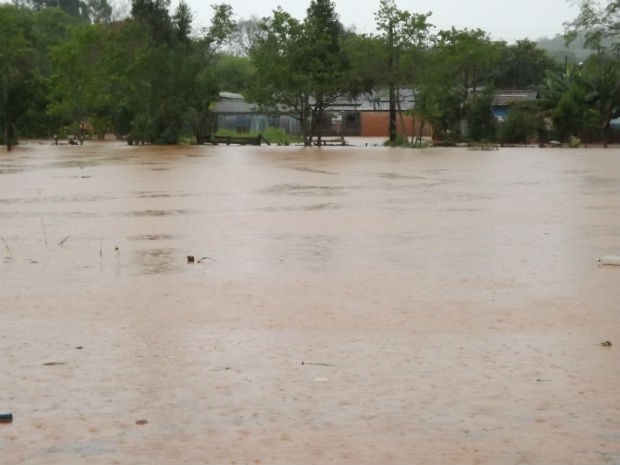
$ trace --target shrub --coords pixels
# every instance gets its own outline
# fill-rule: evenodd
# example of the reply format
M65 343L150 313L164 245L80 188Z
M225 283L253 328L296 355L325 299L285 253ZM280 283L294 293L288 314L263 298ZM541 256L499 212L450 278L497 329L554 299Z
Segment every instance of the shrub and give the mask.
M525 105L514 105L508 112L505 122L499 126L499 140L503 143L526 143L537 134L537 119L533 110Z
M575 136L570 136L568 145L569 145L570 148L577 148L579 147L581 143L581 139Z

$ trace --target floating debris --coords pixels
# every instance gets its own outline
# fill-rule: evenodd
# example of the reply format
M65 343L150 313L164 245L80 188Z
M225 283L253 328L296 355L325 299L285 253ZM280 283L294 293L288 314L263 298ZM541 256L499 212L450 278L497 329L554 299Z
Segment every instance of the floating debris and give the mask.
M137 420L136 423L138 425L144 425L148 424L148 421L145 419L139 419L141 420Z
M14 258L13 254L5 239L3 237L1 238L7 251L8 251L11 258Z
M46 247L48 246L48 242L46 230L44 222L42 217L40 217L40 222L44 238L44 240Z
M600 264L605 265L611 265L620 266L620 256L612 255L604 255L606 256L602 256L597 259Z
M600 343L600 345L604 347L611 347L613 344L609 341L607 340Z
M47 362L42 364L45 366L53 366L64 365L67 363L65 362Z

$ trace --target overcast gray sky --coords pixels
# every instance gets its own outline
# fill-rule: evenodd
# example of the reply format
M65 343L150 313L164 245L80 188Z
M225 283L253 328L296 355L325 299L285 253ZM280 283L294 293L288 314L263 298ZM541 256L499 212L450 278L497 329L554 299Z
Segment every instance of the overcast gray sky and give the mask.
M452 26L472 29L479 28L490 33L494 39L501 39L510 42L525 38L536 39L543 36L552 37L563 30L563 22L575 18L578 10L566 0L431 0L424 1L397 0L397 5L401 9L416 13L433 12L429 21L439 29L448 29ZM232 6L237 18L249 18L253 15L260 17L270 16L272 11L279 5L292 15L300 19L304 17L310 0L217 0L213 2L202 0L186 0L194 15L194 26L203 27L208 25L211 17L211 3L227 3ZM379 0L336 0L335 5L341 21L346 26L355 25L358 32L374 33L374 15L379 5Z

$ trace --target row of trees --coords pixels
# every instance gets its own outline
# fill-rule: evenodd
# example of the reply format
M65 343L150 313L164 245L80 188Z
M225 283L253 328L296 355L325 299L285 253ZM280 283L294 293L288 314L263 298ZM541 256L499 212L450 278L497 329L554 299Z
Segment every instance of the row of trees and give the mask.
M298 20L279 7L269 18L234 21L230 5L214 5L211 26L193 32L191 11L183 1L172 12L169 0L133 0L128 16L115 13L105 0L28 0L27 4L0 5L0 122L3 140L9 145L17 137L41 137L63 132L75 134L84 123L98 137L110 131L133 142L176 143L184 139L202 142L211 130L209 114L220 90L241 92L268 112L288 111L300 120L306 145L320 137L320 124L328 107L342 96L353 97L377 88L390 89L390 141L398 141L397 118L416 117L432 126L435 137L445 140L472 139L519 141L534 136L564 139L571 137L604 138L609 131L609 121L620 114L620 3L614 0L600 10L591 0L582 0L580 14L567 28L570 38L582 31L595 52L581 65L558 62L527 40L511 44L492 40L484 31L454 29L436 32L430 22L432 13L419 14L399 9L394 0L381 0L376 15L377 34L359 34L343 27L330 0L311 0L305 19ZM498 126L491 112L493 89L538 88L540 99L535 105L513 108L505 124ZM416 108L407 116L398 106L400 88L415 89ZM463 121L467 121L468 133L462 133Z
M58 132L79 134L80 128L86 126L99 137L111 131L132 141L176 144L185 135L192 136L199 141L208 133L208 114L221 86L217 75L218 49L235 28L228 5L215 5L213 23L197 37L192 34L192 15L186 4L181 2L173 13L169 10L169 0L134 0L130 17L119 21L103 20L92 22L85 20L81 11L72 14L57 7L32 8L24 6L0 5L0 83L3 92L0 109L6 143L10 144L17 135L29 137L50 136Z

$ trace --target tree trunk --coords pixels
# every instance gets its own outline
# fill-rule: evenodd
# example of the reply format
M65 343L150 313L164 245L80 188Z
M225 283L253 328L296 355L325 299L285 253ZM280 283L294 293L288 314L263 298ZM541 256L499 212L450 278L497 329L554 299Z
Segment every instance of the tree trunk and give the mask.
M12 148L12 136L10 116L7 86L5 80L3 87L3 98L5 106L5 121L4 123L5 141L7 149L10 152Z
M398 89L396 91L396 101L400 123L402 133L404 136L406 142L408 140L406 126L402 110L400 99L400 93Z
M396 121L396 109L395 88L393 83L390 83L389 94L389 132L390 142L395 142L397 138Z
M420 146L421 144L422 146L422 137L423 131L426 121L427 120L423 118L420 123L417 140Z
M5 123L5 138L7 150L9 153L12 149L13 135L12 127L9 116L8 115L8 108Z

